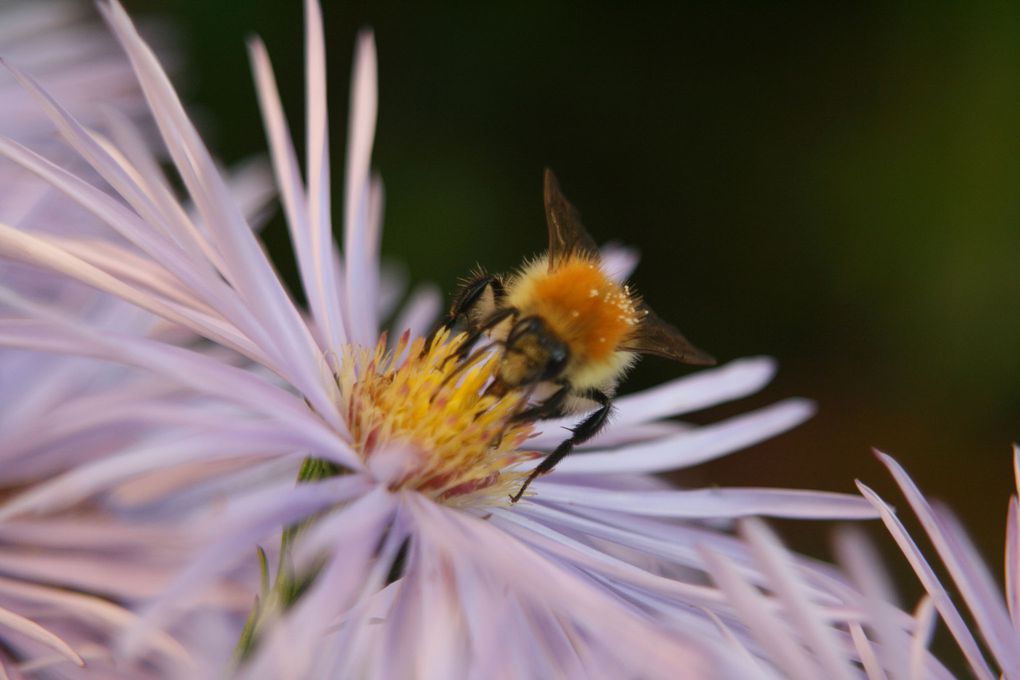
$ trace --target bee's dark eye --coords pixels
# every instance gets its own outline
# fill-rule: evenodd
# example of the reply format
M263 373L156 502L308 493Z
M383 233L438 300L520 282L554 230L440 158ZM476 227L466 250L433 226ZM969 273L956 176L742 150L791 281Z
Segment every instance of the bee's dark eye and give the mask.
M546 343L546 347L548 354L545 369L543 376L543 380L549 380L557 377L561 375L566 367L567 362L569 358L569 353L567 347L562 343L554 340Z

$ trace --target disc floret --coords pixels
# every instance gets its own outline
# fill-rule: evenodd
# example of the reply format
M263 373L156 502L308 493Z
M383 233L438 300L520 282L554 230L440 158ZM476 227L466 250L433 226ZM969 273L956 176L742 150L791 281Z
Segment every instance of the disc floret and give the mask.
M443 503L459 505L504 504L526 474L512 469L519 462L539 455L521 448L532 433L531 424L514 421L514 415L522 410L527 396L518 390L499 397L484 393L499 365L494 356L485 356L465 367L456 355L465 336L451 337L443 330L430 343L420 337L411 342L405 333L394 349L388 350L385 336L373 350L347 347L338 380L342 413L346 419L354 448L372 469L373 458L399 451L406 459L399 473L386 481L391 490L413 489Z

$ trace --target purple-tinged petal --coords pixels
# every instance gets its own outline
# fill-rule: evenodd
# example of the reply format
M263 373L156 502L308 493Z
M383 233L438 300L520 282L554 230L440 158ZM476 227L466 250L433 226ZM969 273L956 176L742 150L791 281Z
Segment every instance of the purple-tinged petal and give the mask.
M628 279L636 267L640 258L638 251L634 248L613 243L603 246L600 250L603 270L616 282L623 283Z
M64 640L31 620L8 610L0 606L0 626L5 626L43 644L59 653L62 657L83 668L86 663Z
M139 36L123 8L116 1L100 4L100 10L131 60L175 164L226 265L222 273L244 300L247 306L261 321L262 329L272 329L279 354L278 361L286 362L288 378L304 395L327 421L335 425L340 423L339 416L331 407L335 383L323 375L321 353L299 313L283 288L268 259L232 198L215 165L185 113L169 81L152 52Z
M734 518L752 515L812 519L862 519L875 517L877 513L858 497L846 494L797 490L748 488L717 488L682 491L653 491L638 493L585 488L546 481L533 484L538 502L550 502L595 507L633 514L663 517L690 518Z
M889 456L879 452L878 458L888 468L919 519L971 611L983 636L1006 675L1020 675L1020 648L1011 620L991 575L961 527L946 511L936 512L926 501L918 488L899 464Z
M226 516L207 529L210 534L217 537L181 573L159 598L145 608L140 621L121 641L121 649L130 656L157 628L171 618L184 600L192 596L246 557L252 546L257 545L268 536L323 509L358 498L370 490L371 486L362 476L346 476L318 482L302 484L286 493L256 494L233 504Z
M702 409L749 395L764 386L775 373L775 361L762 357L735 361L718 368L705 370L632 395L621 397L614 401L614 414L607 429L635 425ZM564 428L568 428L576 424L578 418L574 416L539 423L540 433L532 442L537 446L556 446L562 441Z
M849 626L849 631L855 648L859 656L866 675L869 680L889 680L878 658L873 644L866 636L860 624L852 622Z
M915 611L915 633L910 644L911 670L910 680L926 680L927 676L924 661L927 649L930 644L935 628L936 620L936 609L932 596L925 596L919 603Z
M592 473L597 474L661 472L696 465L739 450L774 436L794 427L810 417L815 411L813 403L800 399L791 399L772 406L648 443L631 445L618 452L603 452L595 451L567 458L557 465L557 473Z
M878 511L884 524L893 537L931 598L932 602L947 625L951 633L963 652L973 672L982 680L994 680L995 676L987 664L976 642L948 594L914 542L896 516L894 510L888 505L871 489L862 483L856 482L862 494Z
M789 632L782 617L754 587L740 576L732 563L726 558L705 547L703 551L704 560L708 564L711 577L726 594L768 656L786 676L794 680L816 680L823 675Z
M1005 562L1005 579L1006 601L1016 634L1020 635L1020 504L1014 495L1009 502L1007 522L1007 530Z
M409 298L400 310L392 325L392 339L397 339L404 331L408 332L411 338L420 337L427 334L438 317L443 303L442 296L438 288L432 285L422 285L415 288L410 294Z
M866 613L866 618L883 652L884 667L888 669L894 678L906 677L910 663L910 636L888 613L896 605L896 598L888 575L883 568L881 557L862 532L855 527L841 527L836 536L836 550L840 563L851 577L863 596L862 603Z
M847 660L821 612L805 591L788 555L776 536L760 521L752 519L741 523L741 531L768 579L770 589L783 603L785 612L812 650L824 671L825 677L835 680L852 680L851 670Z
M341 318L336 283L330 291L325 289L323 280L327 272L336 270L336 264L333 257L331 239L325 249L316 250L313 246L313 228L296 154L282 107L270 59L263 43L256 38L249 42L250 58L265 129L270 146L276 180L280 190L288 227L294 248L302 284L308 298L312 314L318 327L326 333L326 347L334 349L347 340L347 334Z
M377 289L375 268L377 256L373 251L379 235L373 234L372 213L373 192L370 171L370 161L375 131L377 108L377 67L374 37L370 32L363 32L358 36L352 70L351 93L347 147L344 217L344 248L346 283L345 287L347 322L350 340L365 346L373 346L378 330L378 323L375 317Z
M331 196L326 78L326 61L321 11L317 0L305 0L306 60L305 64L307 127L307 169L310 229L310 245L314 266L314 277L324 308L316 317L326 333L328 349L336 353L349 334L342 329L341 306L338 296L338 276L332 260L333 239L331 215ZM358 293L375 300L375 290L363 287ZM372 322L370 333L377 333L377 324Z

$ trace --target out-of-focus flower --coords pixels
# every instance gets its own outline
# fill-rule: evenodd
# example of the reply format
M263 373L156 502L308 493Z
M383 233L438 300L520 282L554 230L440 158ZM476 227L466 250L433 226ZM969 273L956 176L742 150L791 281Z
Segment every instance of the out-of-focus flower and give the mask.
M747 560L759 580L749 579L735 560L707 544L702 550L709 572L735 610L735 628L721 620L716 621L732 649L753 664L756 673L769 677L774 672L785 678L812 680L816 678L885 680L889 678L947 680L953 677L927 649L933 626L932 609L926 600L913 617L900 610L873 548L856 529L844 528L838 535L837 550L847 578L828 565L806 564L802 558L788 552L762 521L753 518L741 521L740 531L748 554ZM856 592L847 598L837 616L818 597L813 583L823 572Z
M890 506L866 485L857 482L861 492L879 512L882 520L927 592L929 614L934 624L934 611L942 618L974 676L983 680L1020 678L1020 503L1016 494L1009 498L1004 560L1005 594L1000 592L995 579L959 521L948 508L928 501L900 465L888 455L878 452L879 459L886 465L919 520L974 622L973 627L968 624L949 591ZM1020 494L1020 449L1014 447L1014 472ZM979 636L984 647L976 640Z
M165 589L171 577L186 563L195 543L180 527L140 519L117 511L129 499L111 496L76 514L0 523L0 677L95 678L198 677L201 670L222 665L230 654L209 644L183 644L165 632L152 637L135 662L113 661L113 643L138 620L131 608ZM176 423L220 416L225 406L135 369L92 359L0 347L0 498L80 464L109 455L135 443L170 438ZM145 110L144 98L128 61L101 27L88 20L82 4L59 2L12 2L0 8L0 57L32 70L82 120L101 127L104 120L120 120L125 128ZM40 179L5 161L0 166L0 221L61 244L73 253L78 245L88 243L94 252L126 265L134 254L86 211ZM197 338L121 300L46 269L0 260L0 286L43 301L97 332L156 337L168 342L193 343ZM3 68L0 79L0 135L44 148L58 164L87 173L87 166L57 137L28 92ZM235 638L251 596L236 583L218 582L203 602L195 602L174 634L189 643L222 632L224 639ZM255 211L265 203L269 182L257 166L248 166L231 181L240 203ZM12 323L25 322L12 307L0 304L0 315ZM150 135L136 132L133 144L148 144Z
M156 60L117 3L100 7L127 52L195 214L184 210L157 164L123 120L112 120L109 138L96 136L27 75L13 71L93 171L117 193L115 198L10 139L0 139L0 152L42 178L115 231L125 244L110 258L109 245L65 241L0 224L0 256L63 273L219 344L220 355L138 334L97 329L51 304L0 287L0 300L25 317L0 321L0 345L74 354L127 364L231 406L216 422L196 412L178 422L178 438L139 441L33 488L6 503L2 517L57 510L110 491L162 518L198 511L204 519L192 535L206 546L147 610L123 646L131 651L160 626L170 625L183 603L251 557L254 546L285 536L274 588L263 590L242 668L245 677L739 677L770 676L784 667L756 642L726 592L712 586L709 574L722 554L746 582L762 587L769 580L745 547L712 525L748 515L811 518L859 518L875 514L861 499L838 494L776 489L673 490L651 476L730 453L790 428L810 415L811 405L796 399L708 426L688 427L664 419L754 393L774 371L768 359L743 360L616 401L617 415L605 432L533 487L534 495L511 507L506 492L541 452L559 444L566 421L514 425L511 418L522 395L484 396L494 363L482 361L454 380L453 344L441 337L426 350L423 335L438 305L433 293L415 294L394 324L396 344L380 341L382 285L378 262L383 189L370 170L376 103L375 54L371 35L360 37L355 60L346 174L342 254L332 239L323 34L317 3L306 2L308 103L307 187L301 174L265 49L257 40L250 46L259 98L310 316L296 308ZM833 629L860 621L859 594L841 579L807 561L790 561L803 592ZM747 655L725 653L719 628L731 632ZM189 482L159 488L162 471ZM304 484L292 484L301 461Z

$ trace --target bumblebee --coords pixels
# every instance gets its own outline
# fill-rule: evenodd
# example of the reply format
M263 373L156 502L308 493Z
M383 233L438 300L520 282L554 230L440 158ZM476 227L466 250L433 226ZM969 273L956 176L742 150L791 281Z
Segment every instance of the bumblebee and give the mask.
M527 263L516 273L501 276L476 269L458 288L442 325L448 329L463 321L468 334L457 357L470 364L469 351L484 334L502 348L495 377L487 392L499 395L515 389L526 389L531 396L530 404L517 415L518 420L533 421L587 411L592 411L571 430L571 434L533 470L510 501L517 502L535 478L552 470L572 449L595 436L606 425L618 383L640 354L650 354L692 365L712 365L716 360L690 343L676 328L659 318L627 285L615 281L604 269L599 249L581 222L579 211L563 196L553 171L544 170L544 200L549 242L548 252Z

